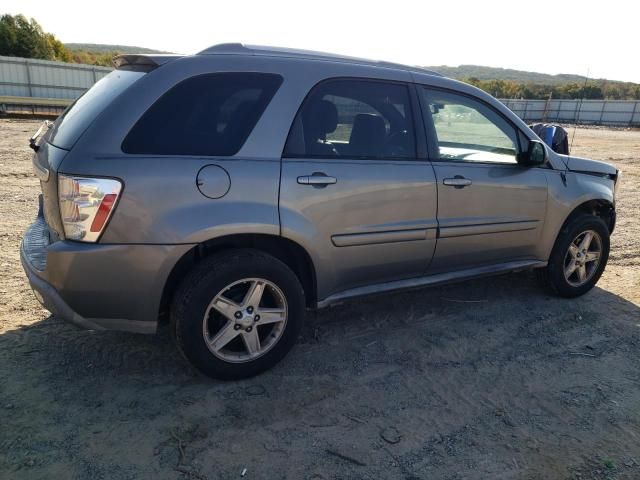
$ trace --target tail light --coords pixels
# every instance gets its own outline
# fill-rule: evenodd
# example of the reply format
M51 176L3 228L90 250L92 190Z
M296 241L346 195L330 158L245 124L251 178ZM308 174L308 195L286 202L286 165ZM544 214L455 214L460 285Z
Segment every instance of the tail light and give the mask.
M79 177L58 174L58 193L60 212L66 239L88 242L96 242L100 236L115 207L122 188L121 182L115 179Z

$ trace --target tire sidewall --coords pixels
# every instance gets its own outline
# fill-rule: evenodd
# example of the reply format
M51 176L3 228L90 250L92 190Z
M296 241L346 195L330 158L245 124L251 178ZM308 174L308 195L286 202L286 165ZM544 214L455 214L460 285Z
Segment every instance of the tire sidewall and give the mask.
M601 276L606 266L608 259L610 247L610 240L608 228L604 222L598 217L590 215L581 215L567 225L561 232L557 240L551 255L548 267L549 277L550 282L553 289L562 296L571 297L579 296L587 292L593 288ZM587 230L594 230L599 234L602 242L602 251L600 261L596 271L589 281L583 285L578 287L569 284L564 275L564 260L570 244L578 235Z
M257 253L244 256L242 253L224 256L217 261L209 261L196 268L185 283L198 283L186 292L179 292L177 296L180 303L175 309L175 324L176 338L180 347L187 359L206 375L221 379L236 379L250 377L268 369L282 359L295 343L303 321L304 311L304 293L296 275L284 264L275 258ZM260 278L271 281L280 288L287 302L287 323L279 340L268 352L250 362L238 363L227 362L215 356L206 345L203 334L203 318L208 306L215 296L227 286L243 278Z

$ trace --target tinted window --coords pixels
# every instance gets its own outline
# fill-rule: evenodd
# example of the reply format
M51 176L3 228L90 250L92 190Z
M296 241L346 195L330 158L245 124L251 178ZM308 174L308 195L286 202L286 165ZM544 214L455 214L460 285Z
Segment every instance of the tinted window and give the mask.
M438 144L440 160L488 162L507 163L517 163L518 143L516 130L503 117L481 102L472 99L466 96L453 93L425 89L424 94L430 109Z
M139 72L115 70L104 77L66 109L56 121L48 141L59 148L70 149L80 136L111 101L146 73Z
M184 155L230 156L238 152L255 126L282 81L280 76L269 74L245 73L219 73L196 76L183 81L171 89L152 105L128 134L122 145L123 152L137 154Z
M303 104L292 126L285 150L285 156L294 157L355 158L415 158L415 143L409 93L406 86L398 84L359 80L333 80L319 84L313 89Z

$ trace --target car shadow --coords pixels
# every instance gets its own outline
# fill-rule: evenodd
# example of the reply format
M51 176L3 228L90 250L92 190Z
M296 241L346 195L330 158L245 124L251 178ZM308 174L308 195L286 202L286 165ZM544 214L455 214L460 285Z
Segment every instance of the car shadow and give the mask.
M362 443L354 464L333 466L335 474L366 463L368 474L382 478L390 461L416 471L431 467L417 460L437 432L459 432L470 444L481 441L479 430L458 431L464 425L492 428L496 409L511 408L507 423L526 417L533 408L553 409L547 402L582 401L601 409L597 395L584 401L577 393L529 392L516 403L525 379L541 377L551 385L592 384L599 375L594 369L587 380L579 378L580 362L591 361L589 368L603 368L609 387L622 389L639 369L640 307L599 287L580 299L560 299L540 290L530 272L360 299L309 315L296 347L279 365L258 377L236 382L219 382L202 376L177 352L167 326L154 336L80 330L53 317L0 334L0 445L13 445L0 459L0 474L5 468L13 477L48 476L56 469L70 469L82 478L99 478L95 471L114 472L126 465L123 475L148 475L142 463L173 469L183 464L229 477L244 462L262 462L272 449L283 453L293 448L291 437L299 439L301 452L317 451L317 446L351 459L343 450ZM323 461L313 454L292 465L287 458L271 461L260 479L281 475L301 478ZM379 433L391 422L405 440L396 460L371 453L395 439L380 441ZM214 451L227 460L217 464L204 453ZM612 363L616 354L628 359L628 366ZM271 412L266 420L252 405ZM411 429L415 421L422 425L421 433ZM26 466L31 451L38 460ZM139 457L127 456L132 448Z
M615 311L623 311L640 322L640 307L619 296L597 287L580 299L563 299L541 290L531 272L521 272L445 285L366 297L318 311L309 311L297 346L290 355L294 357L304 352L306 346L347 342L354 337L361 338L393 335L393 330L402 327L419 325L426 330L434 319L451 317L454 322L477 318L486 324L487 318L501 324L510 319L503 316L524 315L534 320L562 313L578 315L595 307L601 313L612 313L607 306L615 306ZM169 325L160 325L157 335L144 335L122 332L81 330L51 315L46 319L0 334L0 345L4 366L15 362L15 366L35 364L52 374L63 373L77 379L93 375L114 375L120 378L143 375L151 376L158 380L164 377L169 385L177 380L220 383L200 375L182 356L174 345ZM27 363L19 361L20 357L28 359ZM63 367L59 372L55 367ZM279 370L287 367L275 367Z

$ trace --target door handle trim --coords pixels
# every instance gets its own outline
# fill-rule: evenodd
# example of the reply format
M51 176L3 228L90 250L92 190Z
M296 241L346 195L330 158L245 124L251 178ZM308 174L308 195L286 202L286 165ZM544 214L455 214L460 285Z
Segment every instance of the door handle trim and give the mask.
M313 175L309 175L301 176L297 177L297 183L302 185L323 186L335 184L337 183L337 179L334 177L321 174L314 173Z
M453 178L446 178L443 180L443 184L449 186L453 186L457 188L463 188L472 184L472 181L469 179L464 178L464 177L457 176Z

